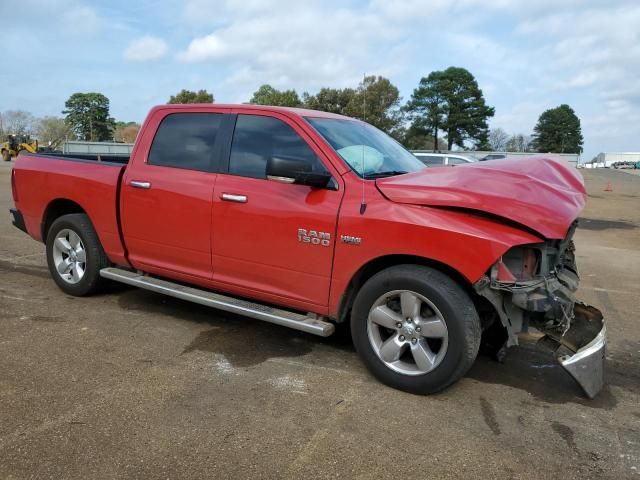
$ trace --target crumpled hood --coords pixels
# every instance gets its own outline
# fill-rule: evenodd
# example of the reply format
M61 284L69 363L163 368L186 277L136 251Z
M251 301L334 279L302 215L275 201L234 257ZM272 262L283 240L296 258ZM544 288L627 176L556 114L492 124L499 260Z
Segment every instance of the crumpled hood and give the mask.
M520 159L496 160L446 168L427 168L419 172L376 180L376 185L383 195L393 202L417 205L464 208L485 212L511 220L527 227L550 239L560 239L565 237L570 226L585 206L586 194L582 177L576 169L562 159L551 157L531 157Z

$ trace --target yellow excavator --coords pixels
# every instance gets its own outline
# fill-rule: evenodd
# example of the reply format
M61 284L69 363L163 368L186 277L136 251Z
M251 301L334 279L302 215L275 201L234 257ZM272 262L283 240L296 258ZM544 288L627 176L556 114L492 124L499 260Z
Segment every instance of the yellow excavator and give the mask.
M37 153L38 149L38 140L31 140L30 136L26 135L17 135L13 134L8 136L7 139L1 146L2 159L5 161L10 161L11 159L16 157L23 151L31 153Z

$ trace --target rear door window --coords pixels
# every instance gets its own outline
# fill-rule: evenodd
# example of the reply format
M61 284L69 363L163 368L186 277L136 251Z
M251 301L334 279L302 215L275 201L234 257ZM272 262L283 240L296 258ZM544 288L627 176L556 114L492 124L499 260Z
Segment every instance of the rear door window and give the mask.
M148 164L176 168L205 171L213 171L213 164L216 138L223 118L223 114L215 113L178 113L168 115L163 119L159 126L150 149Z

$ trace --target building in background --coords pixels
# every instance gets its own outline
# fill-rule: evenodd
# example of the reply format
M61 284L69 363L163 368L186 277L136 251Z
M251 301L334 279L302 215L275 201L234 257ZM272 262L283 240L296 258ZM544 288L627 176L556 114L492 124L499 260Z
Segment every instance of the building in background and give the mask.
M593 168L607 168L611 167L614 163L619 162L631 162L633 163L640 162L640 152L600 152L595 158L593 162Z

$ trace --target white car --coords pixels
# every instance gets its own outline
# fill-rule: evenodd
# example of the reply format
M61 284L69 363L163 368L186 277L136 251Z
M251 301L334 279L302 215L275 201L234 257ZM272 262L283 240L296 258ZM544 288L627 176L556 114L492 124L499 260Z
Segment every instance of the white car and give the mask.
M412 151L413 154L423 163L428 167L449 166L472 163L476 162L476 160L469 157L454 154L440 153L433 153L418 151Z

